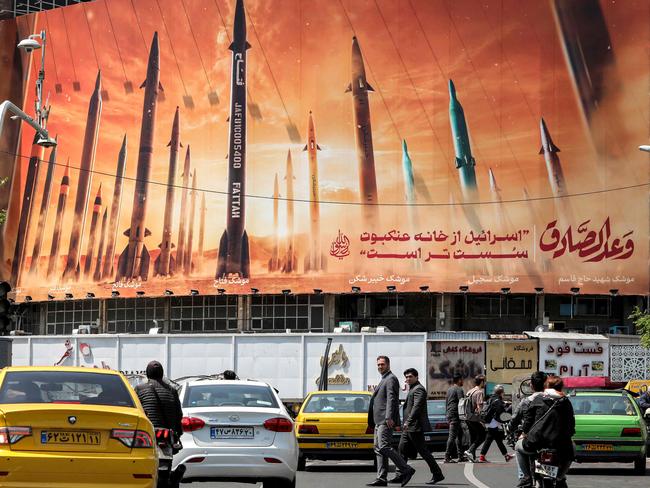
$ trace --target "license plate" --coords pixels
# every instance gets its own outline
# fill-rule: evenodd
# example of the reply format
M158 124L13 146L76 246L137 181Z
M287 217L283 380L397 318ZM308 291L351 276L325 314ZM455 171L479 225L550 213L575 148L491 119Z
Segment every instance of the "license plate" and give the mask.
M99 445L101 441L101 434L98 432L76 431L41 431L41 444L66 444L89 445Z
M333 442L327 442L325 446L329 449L355 449L359 446L357 442L348 442L337 441Z
M584 446L584 450L589 451L613 451L615 447L611 444L585 444Z
M250 439L254 438L254 427L239 427L225 426L223 427L211 427L210 431L210 435L211 439Z
M550 465L542 464L536 461L535 464L535 472L544 476L550 477L551 478L556 479L558 474L558 467Z

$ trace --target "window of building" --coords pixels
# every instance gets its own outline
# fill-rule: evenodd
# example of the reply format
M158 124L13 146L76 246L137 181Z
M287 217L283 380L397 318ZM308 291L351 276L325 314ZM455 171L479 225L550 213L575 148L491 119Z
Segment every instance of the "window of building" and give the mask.
M610 299L606 297L575 297L573 300L573 316L601 316L608 317L610 314ZM560 316L571 316L571 297L563 297L560 306Z
M72 334L72 331L82 325L96 326L99 318L100 300L94 299L86 299L82 300L69 300L47 301L47 311L46 334L60 334L67 335Z
M134 298L119 298L107 300L107 331L110 333L147 333L149 329L156 326L154 320L158 322L159 327L163 326L165 319L165 303L163 298L153 298L138 297Z
M283 330L322 331L324 320L324 297L320 295L254 295L252 299L251 312L251 326L252 330L268 331Z
M15 315L12 312L12 317L15 322L15 329L23 331L30 334L36 334L40 333L40 325L41 303L36 303L22 302L14 309Z
M524 316L526 309L525 305L526 301L525 297L521 296L474 296L469 298L469 308L471 316L480 317L515 316Z
M237 296L229 295L202 296L197 294L197 296L172 297L170 313L171 327L172 332L194 333L207 332L221 332L237 330L238 311Z

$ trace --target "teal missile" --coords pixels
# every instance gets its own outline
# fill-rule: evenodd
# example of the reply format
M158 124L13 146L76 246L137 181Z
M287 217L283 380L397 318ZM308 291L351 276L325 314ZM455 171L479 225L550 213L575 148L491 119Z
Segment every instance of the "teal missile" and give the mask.
M414 178L412 162L410 157L408 153L408 149L407 145L406 140L402 140L402 163L404 179L405 188L406 202L410 204L415 203L415 182Z
M450 122L454 144L456 169L459 169L461 188L465 200L470 201L476 199L477 185L475 171L475 158L472 156L467 126L463 109L456 95L456 90L453 81L449 79L449 86L450 104L449 108Z

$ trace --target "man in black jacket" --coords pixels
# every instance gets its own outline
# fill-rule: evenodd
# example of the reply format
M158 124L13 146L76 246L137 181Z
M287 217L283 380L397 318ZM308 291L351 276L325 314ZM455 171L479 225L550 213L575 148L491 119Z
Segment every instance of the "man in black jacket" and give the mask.
M165 428L173 430L179 438L182 434L181 420L183 415L178 393L174 388L163 381L164 370L160 362L156 361L152 361L147 365L146 372L148 382L136 386L135 390L139 398L145 413L155 428Z
M575 453L572 438L575 433L575 417L572 405L570 401L563 392L563 380L556 376L549 376L546 382L544 394L534 398L524 415L522 426L522 437L517 446L517 453L534 453L540 449L545 448L558 450L559 463L557 488L566 488L566 475L575 457ZM532 479L529 464L522 463L521 467L524 472L524 476L519 485L525 487L532 486ZM544 421L543 416L552 408L556 409L552 415L548 415ZM536 426L538 430L533 434Z
M427 400L427 389L418 381L418 372L413 367L404 371L405 380L409 387L409 392L403 407L403 419L402 432L398 449L404 459L408 459L406 446L411 445L422 457L427 463L432 475L432 479L425 484L433 485L445 479L440 468L426 446L424 432L432 430L428 419ZM389 482L393 483L402 483L403 475L399 474Z
M465 395L463 388L463 376L455 373L452 379L453 385L448 389L446 397L446 416L449 426L449 433L445 455L444 463L456 463L454 458L458 457L458 462L462 462L466 459L463 455L463 428L461 419L459 417L458 406L459 402Z

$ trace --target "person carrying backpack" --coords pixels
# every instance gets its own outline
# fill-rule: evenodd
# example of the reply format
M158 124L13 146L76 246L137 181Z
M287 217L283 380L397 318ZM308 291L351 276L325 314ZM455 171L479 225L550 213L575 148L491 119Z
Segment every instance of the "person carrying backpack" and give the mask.
M474 378L475 387L468 391L464 402L459 402L459 414L464 408L465 420L471 439L469 449L463 454L472 462L476 462L476 451L485 439L486 435L485 427L480 419L480 413L483 407L484 402L484 398L485 375L479 375Z
M446 397L446 416L449 426L449 432L444 461L446 463L452 463L465 461L463 454L463 431L462 420L459 414L459 403L465 396L463 388L463 376L457 373L452 378L452 386L448 389ZM458 456L458 461L454 460Z
M504 388L502 385L496 385L493 394L483 406L481 413L481 421L485 423L487 428L487 435L480 452L479 461L477 462L483 463L488 462L485 457L493 441L496 442L497 446L508 463L514 456L508 453L503 441L505 436L503 431L502 424L499 420L502 413L507 412L512 408L503 400Z
M524 414L522 429L523 433L516 447L517 457L521 456L520 467L524 473L524 477L520 481L518 487L533 488L530 458L540 449L555 449L558 453L558 457L561 461L559 467L556 488L566 488L566 475L575 457L575 452L572 437L575 433L575 417L572 405L570 401L563 391L563 380L556 376L549 376L546 382L546 388L543 395L537 396L533 399L528 409Z

